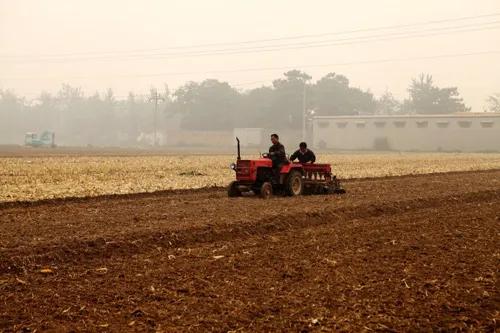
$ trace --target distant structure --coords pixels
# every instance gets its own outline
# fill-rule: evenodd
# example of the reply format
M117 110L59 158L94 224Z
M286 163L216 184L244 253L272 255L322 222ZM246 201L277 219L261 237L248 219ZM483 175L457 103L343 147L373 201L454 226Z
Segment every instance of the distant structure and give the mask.
M318 116L313 118L313 146L320 149L345 150L384 150L407 151L438 151L461 152L487 152L491 151L500 152L500 114L488 113L466 113L464 114L436 115L401 115L397 116L385 115L347 116Z
M263 128L234 128L233 132L233 136L239 138L242 146L247 147L259 147L265 143L267 144L267 139L266 141L268 135Z
M25 146L34 147L52 147L52 148L56 147L55 138L55 132L45 131L40 134L33 132L29 132L25 133Z

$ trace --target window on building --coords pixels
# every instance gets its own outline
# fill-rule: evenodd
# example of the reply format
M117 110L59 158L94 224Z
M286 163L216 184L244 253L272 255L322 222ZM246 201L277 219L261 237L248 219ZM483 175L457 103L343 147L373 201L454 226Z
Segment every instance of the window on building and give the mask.
M337 127L340 128L346 128L347 124L347 122L337 122Z
M318 122L319 129L320 128L328 128L330 124L329 122L325 121L322 121Z
M458 121L458 124L460 128L470 128L472 125L472 121Z
M449 122L447 121L440 121L436 122L437 127L440 128L447 128L449 126Z
M428 121L417 121L416 124L417 124L417 128L427 128L428 126Z
M356 127L359 128L365 128L366 126L366 122L362 121L358 121L360 122L356 122Z
M492 128L494 126L494 122L492 121L481 121L480 123L482 128Z
M384 121L375 121L374 123L376 128L384 128L386 126L386 122Z
M394 121L394 126L397 128L404 128L406 125L406 121Z

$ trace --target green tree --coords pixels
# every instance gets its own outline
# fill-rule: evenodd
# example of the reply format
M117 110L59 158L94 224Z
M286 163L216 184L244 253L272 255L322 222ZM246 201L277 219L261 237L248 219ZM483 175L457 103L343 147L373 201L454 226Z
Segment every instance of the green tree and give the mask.
M47 130L55 131L58 123L57 103L57 99L53 96L46 92L42 92L39 97L32 101L31 106L29 112L31 114L30 118L34 130L40 131Z
M245 92L241 95L238 110L239 108L239 116L235 122L235 126L240 127L267 127L267 125L275 123L277 121L276 116L273 111L275 90L271 87L259 87Z
M272 123L274 128L287 128L291 127L296 129L301 128L304 108L304 94L305 96L306 108L310 108L312 104L311 99L306 97L311 95L311 90L307 83L311 78L307 73L297 70L292 70L284 73L285 78L281 78L273 81L274 95L271 110L272 115L269 119Z
M421 74L418 78L413 79L408 90L410 95L410 106L413 112L420 114L445 114L470 111L470 108L467 108L463 102L463 99L459 97L458 89L456 87L444 88L440 88L434 85L432 76Z
M334 116L341 115L353 115L363 113L371 114L375 112L376 106L376 102L372 94L368 91L365 92L360 89L349 86L349 81L345 76L334 73L330 73L317 81L313 88L313 93L314 105L318 115L330 115Z
M227 83L212 79L200 83L190 82L176 90L172 107L175 112L181 112L183 115L181 126L186 129L199 130L215 130L232 129L235 121L239 97L239 93Z
M114 145L119 127L115 115L115 108L117 103L114 96L112 89L108 89L101 95L97 92L92 96L85 99L85 103L83 115L81 115L82 121L85 125L81 134L82 139L84 139L87 144L108 145Z
M28 122L26 121L29 115L25 106L26 102L24 98L18 96L13 92L9 90L4 90L0 89L0 126L0 138L0 142L5 143L20 143L24 138L24 134L29 128Z

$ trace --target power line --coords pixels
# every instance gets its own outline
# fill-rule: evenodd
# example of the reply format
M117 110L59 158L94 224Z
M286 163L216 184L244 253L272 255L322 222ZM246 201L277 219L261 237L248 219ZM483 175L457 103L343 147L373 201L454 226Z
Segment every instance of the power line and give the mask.
M324 64L311 64L292 66L270 67L241 69L233 70L228 70L210 71L204 73L206 74L214 74L250 72L275 71L278 70L288 70L296 68L314 68L327 67L342 66L359 65L398 62L439 59L448 58L453 58L471 56L493 54L500 54L500 51L483 51L479 52L474 52L453 54L449 54L426 56L419 57L399 58L387 59L371 60L348 62L344 62ZM188 75L199 74L205 74L198 72L187 72L181 73L162 73L146 75L140 75L140 77L163 76Z
M182 72L160 73L151 74L129 75L123 75L119 77L146 77L169 76L176 76L200 74L230 73L249 72L280 71L284 71L294 69L315 68L340 66L363 65L410 61L431 60L483 55L500 54L500 51L483 51L479 52L475 52L452 54L447 54L427 56L417 57L399 58L387 59L371 60L351 62L344 62L324 64L311 64L291 66L271 67L252 68L233 70L224 70L204 72ZM248 86L261 83L266 83L277 78L271 78L267 80L250 81L230 84L233 87L239 87ZM136 97L146 98L146 94L135 94ZM128 98L128 96L115 95L114 98ZM29 95L35 96L37 93L30 93Z
M196 75L205 74L203 75L220 74L240 73L249 72L262 72L269 71L288 70L296 68L316 68L327 67L376 64L396 62L416 61L463 57L485 55L500 54L500 51L493 50L489 51L483 51L463 53L446 54L425 56L401 58L394 58L358 61L321 64L306 64L290 66L271 67L249 68L230 70L218 70L199 72L168 72L160 73L138 74L128 74L112 76L101 76L103 77L126 78L155 77L168 77L177 76ZM75 76L73 77L41 77L44 79L54 79L58 78L69 79L77 79L94 78L97 76ZM3 78L5 79L13 79L32 80L37 78L31 77L27 77L15 78Z
M490 14L474 16L470 16L448 19L428 21L418 23L386 26L371 28L326 33L302 35L268 39L254 40L235 42L203 44L196 45L165 48L166 50L185 49L190 49L204 47L209 47L229 45L240 45L251 44L309 38L325 37L326 36L351 34L356 33L388 30L393 29L413 27L427 25L431 25L477 19L500 16L500 12ZM143 50L116 52L93 52L75 53L57 54L36 56L30 55L20 55L14 56L4 55L0 55L0 58L13 59L13 58L36 59L51 57L65 57L83 55L97 55L93 58L88 58L92 60L104 57L109 57L115 55L112 59L116 59L116 56L123 52L122 56L127 56L135 57L148 56L148 54L133 54L139 52L145 52L158 51L162 49L145 49ZM483 23L476 23L471 26L485 24ZM192 51L190 52L203 52L203 50ZM218 50L206 50L205 52L216 51ZM267 47L265 46L252 46L255 47ZM70 60L68 59L58 59L61 60ZM488 24L495 23L496 22L491 22Z
M333 46L358 44L362 43L378 41L383 41L421 37L455 34L455 33L472 32L499 29L500 25L489 26L491 27L468 29L463 29L463 27L458 27L462 29L438 33L431 32L427 33L411 33L413 34L400 33L351 38L347 39L334 40L304 43L300 43L272 46L263 46L252 48L216 50L215 52L186 53L182 54L161 54L151 55L158 59L170 59L182 57L191 57L204 56L223 55L240 54L264 52L287 50L309 48L313 48ZM487 24L491 25L500 23L500 21L492 22ZM444 28L448 30L452 28Z
M155 54L148 55L149 57L158 60L193 57L242 54L268 52L315 48L349 45L365 43L382 41L399 40L413 38L428 37L468 32L474 32L498 29L500 28L499 21L482 23L483 28L476 28L469 25L422 30L408 33L404 32L388 34L366 36L351 38L303 43L289 44L273 46L273 45L255 47L253 48L227 49L194 53ZM115 62L120 59L115 57L113 58L102 58L60 59L47 62L63 63L79 61L111 60ZM141 59L146 60L147 56L142 56Z

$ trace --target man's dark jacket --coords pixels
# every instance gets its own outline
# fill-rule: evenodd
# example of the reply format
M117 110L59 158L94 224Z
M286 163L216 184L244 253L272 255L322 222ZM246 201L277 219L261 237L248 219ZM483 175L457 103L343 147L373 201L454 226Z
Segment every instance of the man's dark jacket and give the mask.
M273 165L276 166L285 162L286 162L286 155L284 146L280 143L276 143L278 144L273 144L269 149L269 156L273 162Z
M299 148L299 150L295 151L290 157L291 162L292 161L298 158L299 162L301 163L305 163L309 162L314 163L316 159L314 152L308 149L307 149L305 153L302 153Z

